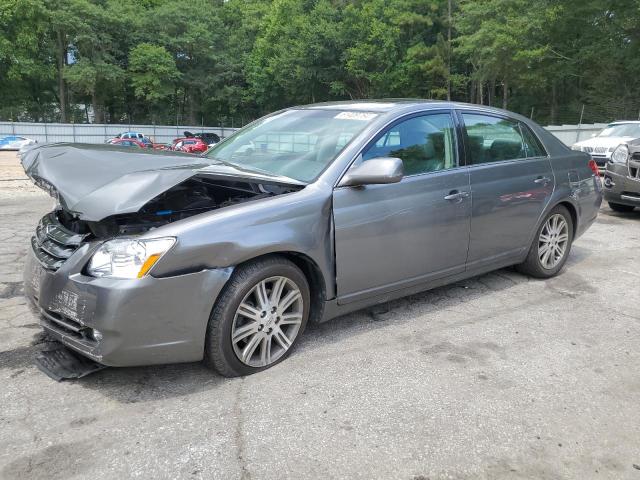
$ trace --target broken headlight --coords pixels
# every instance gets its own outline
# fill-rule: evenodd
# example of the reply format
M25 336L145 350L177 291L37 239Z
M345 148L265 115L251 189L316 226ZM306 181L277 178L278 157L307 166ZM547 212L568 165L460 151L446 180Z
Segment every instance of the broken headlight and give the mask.
M175 238L170 237L151 239L116 239L108 241L101 245L92 257L87 268L88 273L95 277L107 277L129 279L144 277L164 254L175 244Z
M629 150L626 144L620 144L614 151L611 156L611 162L621 164L626 164L629 154Z

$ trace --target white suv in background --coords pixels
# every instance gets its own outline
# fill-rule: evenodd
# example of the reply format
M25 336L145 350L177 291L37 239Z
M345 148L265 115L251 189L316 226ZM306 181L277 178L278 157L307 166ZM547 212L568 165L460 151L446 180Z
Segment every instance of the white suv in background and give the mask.
M590 154L602 171L606 166L607 161L611 158L611 154L620 144L640 137L640 121L618 121L610 124L599 133L588 139L573 144L571 148L578 151L582 151Z

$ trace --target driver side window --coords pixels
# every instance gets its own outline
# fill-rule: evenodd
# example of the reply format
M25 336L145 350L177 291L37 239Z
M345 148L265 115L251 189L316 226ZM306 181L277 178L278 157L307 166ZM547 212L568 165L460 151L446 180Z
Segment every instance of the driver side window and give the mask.
M450 113L435 113L410 118L394 125L376 137L375 142L366 149L362 155L363 161L381 157L391 157L400 158L404 164L405 176L437 171L456 167L456 142L454 124Z

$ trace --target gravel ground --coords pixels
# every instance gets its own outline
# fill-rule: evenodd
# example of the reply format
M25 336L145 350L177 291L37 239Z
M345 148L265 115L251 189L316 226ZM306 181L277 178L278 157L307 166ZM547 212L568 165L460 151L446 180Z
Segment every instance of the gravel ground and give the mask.
M27 196L41 196L42 191L38 188L26 177L14 151L0 151L0 200L11 198L17 198Z
M50 198L15 179L16 187L0 189L0 479L138 478L303 479L307 478L456 479L589 478L640 479L640 254L640 212L621 216L604 207L596 224L576 242L565 271L552 281L535 281L508 269L346 316L308 330L297 350L287 361L263 373L242 379L222 379L198 364L104 370L78 381L56 383L33 367L33 355L46 344L22 296L21 269L29 238L39 217L51 208ZM2 158L2 180L20 172L11 159Z

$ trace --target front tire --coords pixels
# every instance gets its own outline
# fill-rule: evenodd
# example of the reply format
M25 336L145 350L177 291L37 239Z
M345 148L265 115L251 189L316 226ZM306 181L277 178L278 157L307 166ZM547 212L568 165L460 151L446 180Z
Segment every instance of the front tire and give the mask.
M608 203L609 207L614 211L616 212L623 213L628 213L633 211L635 207L630 205L626 205L609 202Z
M516 267L519 271L537 278L549 278L557 275L567 261L573 240L573 219L565 206L558 205L548 214L537 231L525 262Z
M247 375L261 371L282 361L290 354L305 328L309 316L310 298L309 285L302 271L292 262L282 257L273 256L251 262L238 267L220 295L210 315L205 342L205 363L223 376L232 377Z

